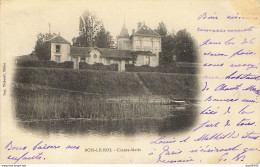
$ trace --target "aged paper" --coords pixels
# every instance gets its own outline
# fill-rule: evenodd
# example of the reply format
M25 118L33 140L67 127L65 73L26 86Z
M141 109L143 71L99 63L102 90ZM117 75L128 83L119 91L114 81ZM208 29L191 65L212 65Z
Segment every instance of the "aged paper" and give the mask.
M260 163L259 122L259 78L259 16L259 0L223 0L219 1L207 0L161 1L162 0L121 1L113 0L109 1L57 0L38 1L30 0L2 0L0 13L1 21L1 85L0 164L106 164L117 163L128 164L255 164ZM22 67L17 65L17 56L28 55L33 52L38 33L56 33L69 42L68 47L72 48L73 38L79 36L79 20L85 10L93 12L102 22L106 30L110 32L116 43L123 24L128 30L131 45L137 31L137 24L140 20L146 31L154 32L161 21L165 24L169 34L174 34L177 40L177 32L185 29L193 38L197 46L199 59L194 63L199 72L191 71L185 74L177 71L169 73L144 71L124 71L125 64L120 64L129 60L120 59L119 67L119 72L112 71L92 70L32 67ZM148 62L148 66L159 63L159 59L155 59L150 56L144 56L144 63ZM110 50L94 48L100 55L105 57ZM114 92L127 92L130 96L112 96ZM56 46L56 52L60 52L62 45ZM157 35L149 34L153 42ZM87 91L80 91L78 85L84 87ZM196 96L191 95L193 88L197 92ZM55 61L63 61L56 54ZM186 63L177 62L179 68ZM158 43L153 46L160 48L162 43ZM109 61L114 61L116 52ZM83 62L90 59L80 57ZM142 44L149 47L149 41ZM118 44L114 49L124 47ZM75 50L70 49L71 55Z

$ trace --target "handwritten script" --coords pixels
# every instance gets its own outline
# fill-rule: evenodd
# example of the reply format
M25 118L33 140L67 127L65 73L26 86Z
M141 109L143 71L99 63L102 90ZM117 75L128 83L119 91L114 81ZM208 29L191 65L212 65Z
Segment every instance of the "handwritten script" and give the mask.
M201 65L203 68L201 80L201 104L198 113L199 117L197 123L191 128L189 132L174 137L162 136L149 142L153 150L148 152L148 156L153 158L155 163L206 163L210 162L209 157L213 157L213 163L238 163L247 162L254 156L259 155L259 126L257 121L259 116L259 97L260 93L259 84L260 77L259 72L259 55L258 50L259 40L256 36L256 26L248 24L249 25L242 24L246 21L260 19L256 17L247 17L240 14L222 14L215 12L204 11L196 19L199 27L194 27L201 38L198 43L201 51Z
M12 141L10 141L5 147L6 150L10 151L10 155L7 158L7 159L12 160L14 164L15 164L20 161L24 161L21 163L30 163L26 161L35 160L45 160L44 153L47 150L53 150L53 151L62 149L67 150L79 150L80 148L80 146L68 145L64 147L59 145L54 145L48 144L43 141L40 141L37 143L31 148L25 145L24 146L18 145Z

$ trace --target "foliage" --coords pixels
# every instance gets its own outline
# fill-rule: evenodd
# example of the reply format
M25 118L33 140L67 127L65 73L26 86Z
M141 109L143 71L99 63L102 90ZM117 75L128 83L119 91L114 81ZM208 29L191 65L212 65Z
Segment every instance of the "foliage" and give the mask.
M76 46L92 47L92 46L96 45L99 47L104 48L108 48L112 47L114 43L112 39L113 39L109 32L105 30L104 26L101 20L100 20L92 13L87 10L83 12L84 13L80 16L79 23L79 36L74 38L73 39L73 45Z
M36 55L39 59L40 60L50 60L51 53L49 52L51 52L50 48L50 44L47 41L51 39L52 38L58 34L52 33L54 34L46 33L44 34L40 33L37 35L37 39L34 49L34 51Z
M168 33L168 31L166 26L163 22L159 22L159 26L154 30L162 36L162 51L160 55L160 64L163 65L171 65L175 63L176 61L185 62L194 62L198 61L197 54L198 54L197 47L195 40L190 36L192 35L185 30L182 30L178 31L176 35L173 33Z
M36 57L35 53L31 53L31 54L21 56L17 56L16 59L17 63L22 62L34 61L38 61L38 57Z
M162 64L165 65L171 65L175 63L176 48L176 40L175 35L171 34L169 34L162 37L162 53L161 57L163 61Z
M126 71L131 72L151 72L168 73L172 73L189 74L195 74L199 73L199 68L195 67L179 67L175 65L161 65L154 67L153 67L146 65L140 66L136 66L132 64L126 64Z
M58 63L54 61L17 61L17 66L20 67L36 67L53 68L73 68L73 62L71 61L66 61L62 63Z
M194 62L198 61L198 53L197 49L198 49L194 39L193 38L190 33L188 33L185 29L177 32L176 37L176 49L177 47L176 51L177 61L182 62Z
M100 30L100 32L99 30L94 38L96 42L97 47L102 48L112 48L114 44L113 38L111 34L109 33L111 32L106 31L106 29L104 27L103 25Z
M170 65L174 64L175 50L176 50L175 43L175 38L174 34L168 34L168 31L166 26L162 21L161 23L160 21L159 26L154 30L162 36L162 42L161 47L162 45L162 51L160 55L160 64L163 65Z
M105 65L101 63L89 64L88 64L84 62L80 62L79 65L79 69L95 70L99 70L112 71L118 71L118 64Z
M73 41L73 45L78 46L84 46L86 47L93 46L94 40L94 38L92 37L96 36L97 32L100 31L101 25L102 27L102 22L93 14L87 10L83 12L79 19L79 36L74 40Z
M154 30L163 37L165 37L167 34L168 33L166 25L162 22L160 22L158 28Z

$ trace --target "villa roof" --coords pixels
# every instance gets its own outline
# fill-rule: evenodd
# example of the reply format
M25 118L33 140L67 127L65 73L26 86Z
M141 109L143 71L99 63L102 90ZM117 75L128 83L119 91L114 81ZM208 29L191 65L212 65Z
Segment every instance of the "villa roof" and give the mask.
M98 48L101 52L101 57L115 59L129 59L133 58L131 51L127 50L119 50L115 49L103 48Z
M91 51L96 49L97 50L101 53L101 57L107 58L122 59L131 59L132 57L131 51L123 50L112 49L106 48L87 47L85 47L71 46L71 51L70 49L71 56L87 57L91 55L90 54Z
M71 56L84 57L89 57L91 51L96 49L97 50L101 53L101 57L111 59L132 59L135 54L151 56L152 56L156 55L149 51L139 51L121 50L105 48L87 47L85 47L71 46L70 52Z
M150 36L157 37L161 37L160 34L159 34L147 26L145 25L144 25L138 29L133 35L136 36Z
M92 49L95 49L92 47L85 47L71 46L70 52L71 56L77 56L84 57L89 56L89 52L90 53Z
M58 43L69 44L71 43L67 41L67 40L60 36L57 36L53 38L48 41L49 42L54 43Z

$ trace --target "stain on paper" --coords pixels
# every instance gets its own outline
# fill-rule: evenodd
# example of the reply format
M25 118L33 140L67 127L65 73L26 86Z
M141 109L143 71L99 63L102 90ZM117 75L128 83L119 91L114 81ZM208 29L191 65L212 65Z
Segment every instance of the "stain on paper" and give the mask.
M246 20L248 21L252 24L256 25L260 25L260 9L259 11L260 5L260 1L258 0L230 0L230 3L233 9L237 12L237 16L240 17L245 17L250 18Z

